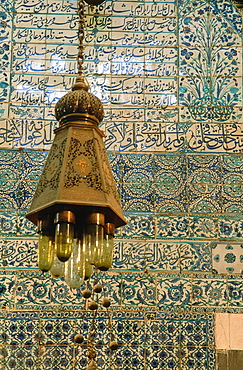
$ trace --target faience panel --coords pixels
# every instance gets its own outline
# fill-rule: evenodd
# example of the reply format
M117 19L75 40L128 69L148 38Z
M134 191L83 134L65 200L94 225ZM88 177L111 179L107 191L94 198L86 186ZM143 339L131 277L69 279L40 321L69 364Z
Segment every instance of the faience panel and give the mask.
M241 245L242 233L242 49L242 15L230 1L162 1L143 0L135 1L107 0L98 7L86 7L85 61L84 70L93 92L103 101L106 116L100 127L104 132L111 165L128 223L123 229L117 230L113 265L110 273L98 275L104 288L101 296L110 296L113 330L120 346L115 355L107 348L110 338L107 312L100 306L97 315L95 336L98 350L97 362L99 368L142 369L216 369L213 312L242 313ZM36 228L24 218L32 198L57 125L54 115L55 102L70 89L76 72L77 36L76 2L72 0L35 0L30 3L23 0L2 0L0 7L0 68L2 72L0 79L0 273L0 365L2 369L68 369L87 366L85 348L73 344L73 335L81 331L86 338L92 319L92 312L86 311L81 289L71 290L62 279L52 279L49 273L41 274L37 271L37 247Z

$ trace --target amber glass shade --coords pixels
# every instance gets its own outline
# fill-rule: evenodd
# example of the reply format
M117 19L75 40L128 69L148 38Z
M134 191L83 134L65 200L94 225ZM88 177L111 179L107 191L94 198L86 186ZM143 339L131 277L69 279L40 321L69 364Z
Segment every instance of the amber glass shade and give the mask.
M101 252L97 259L95 266L102 271L107 271L112 265L113 256L114 242L114 237L111 235L107 235L106 233L104 240L103 247Z

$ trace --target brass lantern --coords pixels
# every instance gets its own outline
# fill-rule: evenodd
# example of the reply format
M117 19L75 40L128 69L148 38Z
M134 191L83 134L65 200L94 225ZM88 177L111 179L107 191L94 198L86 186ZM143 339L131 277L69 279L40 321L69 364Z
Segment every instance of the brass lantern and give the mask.
M43 271L50 271L55 278L65 275L66 282L73 288L78 288L84 279L88 279L92 275L93 265L102 271L106 271L111 267L113 250L114 230L126 223L124 218L112 172L109 163L103 140L104 134L98 127L104 116L104 112L101 100L91 93L81 74L82 70L83 57L79 52L79 74L71 91L62 97L57 103L55 109L55 115L60 125L55 131L55 137L38 184L31 206L26 217L38 227L39 238L38 257L39 268ZM83 1L80 1L80 10L79 15L83 16ZM79 37L81 43L83 35L83 25ZM82 52L82 42L79 48Z

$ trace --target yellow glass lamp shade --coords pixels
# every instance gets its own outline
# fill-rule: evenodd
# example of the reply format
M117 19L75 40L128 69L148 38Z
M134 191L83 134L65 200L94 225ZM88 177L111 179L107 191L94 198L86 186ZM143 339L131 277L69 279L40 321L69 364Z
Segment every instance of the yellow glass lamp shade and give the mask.
M57 257L58 257L60 261L64 262L68 260L70 257L73 249L74 237L74 233L75 215L70 211L62 211L58 213L57 212L55 219L55 241Z
M89 214L86 220L86 246L88 255L88 259L91 265L96 265L97 260L101 250L103 248L104 234L104 230L105 218L104 214L98 213L93 213Z
M80 245L78 244L77 240L75 240L72 253L69 259L65 264L65 280L67 284L68 284L70 288L75 289L79 288L82 285L83 279L80 277L78 269L79 259L79 249Z
M54 258L54 253L53 238L48 232L48 221L46 220L40 220L38 223L38 266L41 271L46 272L50 270L52 266Z
M97 257L97 261L95 265L96 267L102 271L107 271L112 265L113 256L114 244L114 235L115 225L111 223L106 223L105 226L105 235L103 244Z
M60 278L64 276L65 267L65 263L61 262L58 258L56 254L54 252L54 259L53 264L50 270L51 274L54 278Z
M86 242L85 233L83 233L82 238L82 239L78 241L79 245L78 246L78 250L77 265L78 273L81 279L86 280L88 280L91 276L93 272L93 266L90 264L86 251L87 250L85 240Z

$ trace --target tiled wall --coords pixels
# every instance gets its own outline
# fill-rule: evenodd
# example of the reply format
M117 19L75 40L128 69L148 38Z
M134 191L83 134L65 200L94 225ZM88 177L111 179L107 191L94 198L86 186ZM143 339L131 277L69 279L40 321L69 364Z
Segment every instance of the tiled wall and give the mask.
M243 225L242 212L243 179L242 59L242 15L229 0L198 1L108 0L96 8L86 7L87 32L85 39L85 71L93 92L102 99L105 109L105 119L101 126L106 135L106 145L128 224L117 232L114 263L110 274L102 276L102 282L112 302L112 318L115 337L122 345L112 357L108 349L109 338L106 311L99 309L96 330L99 369L164 369L184 370L191 369L216 370L215 335L215 314L223 313L241 314L243 305ZM73 335L80 331L86 335L91 321L91 312L83 312L83 300L80 289L71 291L63 281L52 279L49 274L40 274L37 267L36 229L24 218L53 138L53 131L57 124L53 116L56 100L70 90L76 70L77 38L76 0L2 0L0 4L0 149L0 267L0 369L25 369L46 370L86 368L85 350L73 344Z

